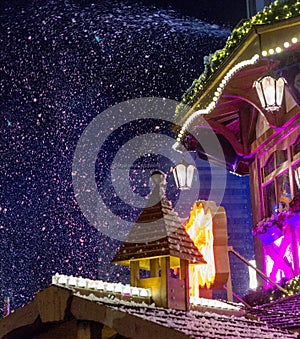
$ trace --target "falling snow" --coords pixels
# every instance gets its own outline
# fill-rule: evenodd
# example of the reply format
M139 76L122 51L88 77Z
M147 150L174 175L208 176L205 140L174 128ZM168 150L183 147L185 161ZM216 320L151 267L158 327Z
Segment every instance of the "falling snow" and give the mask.
M74 0L35 0L28 2L4 0L0 6L1 29L0 34L0 127L1 186L0 197L0 302L6 295L10 296L13 309L27 302L37 290L48 285L55 272L113 281L128 279L127 269L117 268L109 264L119 243L101 234L86 221L77 204L72 187L72 160L77 141L85 128L94 117L107 108L128 99L150 96L164 97L178 100L194 79L202 72L203 56L221 47L229 34L229 30L194 18L183 16L175 11L130 1L96 1L85 6ZM147 194L147 189L141 184L136 189L143 195ZM109 155L109 149L104 150L106 159Z

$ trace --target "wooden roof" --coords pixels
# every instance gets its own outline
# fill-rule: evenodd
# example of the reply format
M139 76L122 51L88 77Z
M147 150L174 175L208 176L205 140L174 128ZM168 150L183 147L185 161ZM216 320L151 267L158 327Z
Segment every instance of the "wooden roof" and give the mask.
M152 258L162 256L169 256L177 258L185 259L193 263L206 263L202 256L187 233L183 225L184 222L178 216L172 207L171 202L166 199L162 188L156 185L151 194L147 205L138 218L126 240L121 246L113 260L114 263L129 265L129 261L139 259Z
M230 316L204 311L180 311L139 304L128 304L106 301L92 295L86 296L75 290L56 286L50 286L36 294L33 301L0 320L0 337L4 339L26 339L37 338L41 339L60 338L69 339L80 338L85 339L100 338L109 339L118 333L121 337L136 339L151 339L155 338L166 339L171 338L175 339L202 338L210 339L221 338L243 338L248 339L257 338L264 339L269 338L285 339L296 338L298 334L292 334L287 331L270 327L264 322L246 319L242 317Z
M213 100L215 94L228 73L237 65L246 60L250 60L256 53L259 57L257 61L237 69L227 80L217 100L215 107L206 114L201 114L192 121L181 141L188 150L197 150L200 157L214 161L219 164L223 164L221 160L216 158L214 153L205 152L199 144L197 135L204 132L205 127L201 121L205 120L218 137L226 159L226 167L230 170L242 174L246 174L250 171L248 167L257 149L256 139L261 136L257 134L257 125L266 125L269 131L264 138L269 138L274 133L284 128L288 129L290 124L296 119L300 120L300 109L289 93L286 93L288 103L276 114L263 110L253 85L254 81L264 76L272 70L276 71L284 68L287 64L300 62L300 44L296 43L285 49L283 45L285 41L291 41L292 37L298 37L299 42L300 16L280 22L253 27L247 36L225 60L207 82L203 90L199 93L197 101L184 117L179 120L179 125L182 126L192 114L200 109L205 110ZM262 57L262 51L274 50L277 46L281 46L282 52Z
M271 326L276 327L293 330L297 329L298 331L300 328L300 292L291 296L288 296L282 299L263 305L252 308L249 312L249 314L254 315L262 321L267 322Z

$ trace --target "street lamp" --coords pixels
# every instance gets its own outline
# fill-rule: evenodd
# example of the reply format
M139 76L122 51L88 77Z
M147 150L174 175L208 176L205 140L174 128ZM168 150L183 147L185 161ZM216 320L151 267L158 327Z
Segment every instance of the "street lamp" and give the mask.
M183 161L183 162L173 167L171 167L171 171L173 174L177 188L181 190L186 190L191 189L193 177L194 175L195 166L192 165L187 163L188 162Z
M283 97L284 88L285 82L284 78L280 77L281 78L276 79L269 75L268 75L254 82L255 87L262 106L265 110L270 111L276 111L280 109Z

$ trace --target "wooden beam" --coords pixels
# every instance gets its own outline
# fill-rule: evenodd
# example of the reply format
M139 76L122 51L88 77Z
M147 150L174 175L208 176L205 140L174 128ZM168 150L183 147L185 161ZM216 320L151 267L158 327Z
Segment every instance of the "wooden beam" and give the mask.
M234 134L227 128L221 124L217 122L210 120L209 121L209 116L207 121L208 123L214 131L218 133L223 135L230 143L234 149L237 154L242 155L243 155L243 150L242 146L236 138Z
M182 280L184 281L185 297L185 309L188 310L190 309L190 304L189 285L189 263L187 260L181 259L180 260L180 280Z
M2 319L1 318L0 333L0 338L2 338L6 335L13 331L15 331L19 328L31 325L32 324L36 321L39 315L38 309L36 303L34 302L29 302L29 303L13 312L8 316Z
M230 264L229 266L229 270L228 279L226 285L227 299L229 302L233 302L233 293L232 282L231 275Z
M150 277L158 277L159 275L159 258L154 258L150 259Z
M133 286L138 286L138 282L140 278L139 265L139 261L137 260L132 260L134 261L130 261L130 285Z
M43 322L61 321L65 319L66 311L67 313L68 301L72 294L72 291L56 286L51 286L46 289L39 292L35 297L35 301L37 305L39 312L42 323Z
M252 122L252 106L247 108L244 104L244 109L240 111L239 116L240 114L240 136L241 138L244 151L244 154L249 154L251 150L251 146L249 138L249 132L251 128Z
M168 307L168 280L170 276L170 257L166 256L168 257L161 257L161 296L162 306L167 307Z

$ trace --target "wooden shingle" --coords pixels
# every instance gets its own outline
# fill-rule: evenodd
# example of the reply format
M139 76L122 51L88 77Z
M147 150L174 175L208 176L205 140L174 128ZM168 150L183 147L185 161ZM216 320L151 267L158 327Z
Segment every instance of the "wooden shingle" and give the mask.
M184 221L178 217L172 206L171 202L166 199L163 188L156 184L149 198L147 205L141 213L125 241L121 246L113 260L114 263L129 265L129 260L142 259L147 259L162 256L170 256L187 260L191 263L206 263L202 255L198 250L184 228Z

